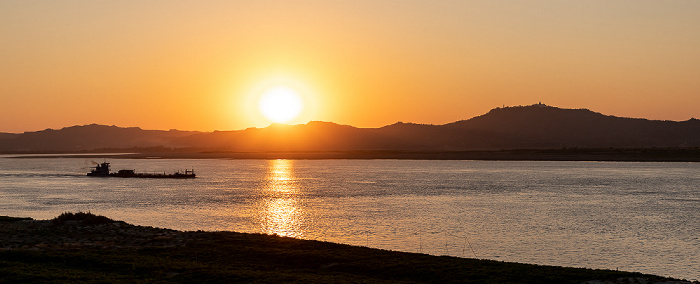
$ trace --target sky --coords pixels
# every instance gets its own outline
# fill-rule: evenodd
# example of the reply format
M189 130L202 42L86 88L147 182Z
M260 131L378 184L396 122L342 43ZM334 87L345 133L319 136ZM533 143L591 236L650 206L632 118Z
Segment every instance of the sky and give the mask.
M496 107L541 103L564 108L584 108L615 116L681 121L700 117L700 1L695 0L477 1L362 0L272 1L184 1L168 0L138 1L58 1L0 0L0 132L17 133L92 123L149 129L214 131L264 127L271 123L258 108L258 100L269 88L282 87L294 89L303 102L303 110L289 124L324 121L363 127L379 127L400 121L427 124L442 124L481 115Z

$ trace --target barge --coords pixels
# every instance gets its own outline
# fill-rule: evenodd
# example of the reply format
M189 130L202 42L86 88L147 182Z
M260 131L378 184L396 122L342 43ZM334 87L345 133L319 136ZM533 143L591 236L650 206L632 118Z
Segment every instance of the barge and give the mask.
M163 173L136 173L135 170L131 170L123 169L116 172L110 172L110 163L104 162L94 167L87 175L93 177L111 177L134 178L176 178L180 179L189 178L195 178L196 176L193 170L185 170L184 173L180 172L179 171L171 174Z

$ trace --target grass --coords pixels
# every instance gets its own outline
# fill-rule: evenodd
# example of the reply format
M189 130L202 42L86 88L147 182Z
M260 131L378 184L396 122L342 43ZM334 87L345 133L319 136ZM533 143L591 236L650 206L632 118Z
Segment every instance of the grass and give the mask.
M24 217L16 217L4 216L0 216L0 222L10 222L26 220L32 220L32 218Z

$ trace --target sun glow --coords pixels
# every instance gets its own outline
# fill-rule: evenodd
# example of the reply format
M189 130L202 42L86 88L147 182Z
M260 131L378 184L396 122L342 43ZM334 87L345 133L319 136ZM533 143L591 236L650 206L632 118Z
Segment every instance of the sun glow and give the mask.
M235 84L242 88L228 90L227 93L241 94L236 96L231 96L232 101L230 105L234 105L239 110L231 114L249 126L262 128L267 127L272 123L295 124L303 124L313 120L322 120L327 108L328 99L323 96L317 85L311 84L317 81L313 76L299 76L285 75L290 72L261 72L248 80Z
M265 91L260 98L258 102L258 108L262 115L272 122L281 123L286 123L292 121L300 115L304 107L304 105L301 97L297 91L287 86L276 86Z

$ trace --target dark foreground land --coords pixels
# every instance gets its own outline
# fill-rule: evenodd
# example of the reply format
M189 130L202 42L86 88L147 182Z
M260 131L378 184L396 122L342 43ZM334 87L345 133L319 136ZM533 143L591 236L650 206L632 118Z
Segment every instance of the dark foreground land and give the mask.
M227 232L187 232L131 225L88 213L65 213L52 220L33 220L26 218L0 217L0 283L27 282L38 283L107 283L174 282L219 283L242 282L277 283L289 282L316 283L451 283L690 283L639 273L545 266L396 252L316 241L309 241L268 235Z

